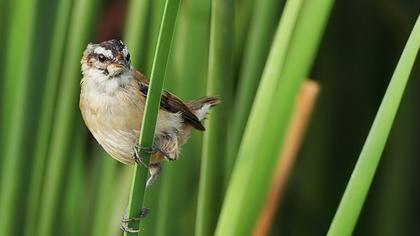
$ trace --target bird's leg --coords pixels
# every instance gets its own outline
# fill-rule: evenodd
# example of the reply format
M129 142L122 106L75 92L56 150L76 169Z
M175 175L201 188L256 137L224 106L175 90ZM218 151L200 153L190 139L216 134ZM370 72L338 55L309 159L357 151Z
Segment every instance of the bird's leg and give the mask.
M132 233L137 233L143 230L141 229L134 229L130 227L129 228L129 223L136 221L140 221L142 218L146 217L149 211L149 209L147 208L143 208L139 214L131 218L128 218L127 216L127 212L126 214L122 219L120 223L120 228L123 232Z
M149 170L150 176L146 183L146 188L148 188L156 181L159 176L161 171L161 167L160 163L153 163L149 165Z
M144 158L140 156L140 150L153 154L154 153L159 152L161 153L160 149L155 146L151 148L149 147L141 147L138 143L135 147L134 154L134 158L137 164L142 166L149 170L150 176L146 184L146 188L149 188L156 180L159 176L161 171L161 167L159 163L153 163L148 165L144 162Z

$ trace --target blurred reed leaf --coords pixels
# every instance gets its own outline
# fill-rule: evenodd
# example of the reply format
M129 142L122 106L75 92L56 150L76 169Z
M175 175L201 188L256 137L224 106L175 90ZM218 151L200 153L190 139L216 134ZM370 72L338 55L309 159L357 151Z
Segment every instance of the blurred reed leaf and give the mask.
M180 2L179 0L166 0L161 22L153 64L151 73L150 84L146 101L143 119L141 125L141 131L139 141L139 145L145 147L149 147L153 146L153 140L160 103L161 92L163 87L165 76L175 25L177 14L179 8ZM141 212L145 190L148 171L142 166L135 165L131 192L129 200L128 213L128 217L131 218L135 216ZM144 162L148 165L150 157L149 153L142 152L141 154L144 158ZM146 219L140 222L142 226L147 219ZM128 235L130 233L125 232L124 235Z
M157 1L143 0L130 0L129 3L127 15L127 21L125 26L125 30L124 39L125 43L130 49L131 54L135 56L132 57L132 63L137 69L141 71L145 71L147 63L147 38L149 29L150 17L150 5L153 5Z
M234 0L234 24L234 36L233 38L234 42L233 47L234 45L234 64L235 68L239 63L244 52L243 48L247 41L249 28L250 23L252 18L255 11L255 7L258 3L258 1L252 0Z
M312 0L300 1L289 0L286 4L270 53L257 94L244 135L224 203L216 231L216 235L246 235L250 234L267 193L276 159L282 145L289 119L300 84L307 75L311 65L331 7L331 1ZM307 37L308 33L312 36Z
M121 169L117 172L116 179L117 184L113 190L117 193L114 203L112 207L111 218L109 225L103 225L106 229L109 234L114 235L122 235L120 228L120 223L122 215L127 213L127 203L128 201L127 196L129 196L131 189L131 182L133 174L132 171L135 169L130 167L130 171L121 170ZM150 194L150 192L147 193Z
M254 106L249 118L247 127L242 142L250 144L249 146L243 145L242 149L249 148L245 151L241 149L237 157L247 154L251 156L236 160L235 167L232 174L230 182L223 205L221 214L216 232L216 235L234 235L238 234L236 227L243 227L243 225L239 225L239 219L241 204L240 198L244 196L245 187L248 183L248 179L253 167L251 160L255 154L253 156L250 152L251 147L257 144L264 124L264 118L270 111L270 104L275 91L280 71L287 52L287 48L292 37L293 28L295 25L303 1L294 1L292 0L287 2L283 15L278 28L265 70L269 71L272 73L265 72L262 79L254 102ZM241 167L245 170L239 171ZM238 195L234 196L235 192Z
M53 31L52 39L52 43L50 51L49 60L46 76L45 88L43 93L41 109L41 116L39 121L37 137L35 143L35 150L27 200L26 213L26 224L24 229L27 236L32 235L36 228L36 216L39 211L39 206L43 177L49 145L55 106L57 87L60 77L61 64L65 45L72 0L61 0L58 5L56 19Z
M111 223L112 207L115 201L117 192L115 191L116 185L117 161L113 159L101 149L98 149L96 157L101 159L100 164L101 166L100 173L98 185L97 196L94 202L95 204L95 212L93 216L93 222L90 235L95 236L112 235L110 232L108 227L104 227Z
M208 71L207 94L220 96L223 100L221 104L214 109L208 121L206 121L206 132L204 135L198 198L197 215L195 229L195 235L200 236L213 235L221 203L223 175L223 166L227 142L229 134L228 130L229 112L231 107L233 92L233 79L232 75L233 65L233 41L231 40L234 35L234 0L215 0L211 2L211 9L210 32Z
M226 171L225 178L228 179L234 163L244 130L255 95L271 44L274 33L278 20L281 1L273 0L262 0L255 4L255 10L249 28L249 33L243 52L242 62L240 68L237 87L235 95L231 124L232 128L231 130L232 134L228 148L228 153L226 159Z
M25 134L26 121L28 117L25 112L28 108L27 101L31 76L30 69L31 55L33 51L33 42L35 34L37 7L38 0L18 0L13 2L9 2L11 11L10 16L10 25L6 43L7 43L5 64L4 69L4 84L2 101L3 101L1 114L2 118L1 130L4 149L0 150L2 157L2 166L0 181L0 235L8 235L12 234L14 230L11 224L15 221L19 187L21 186L21 178L22 174L21 161L25 155L22 148ZM2 3L3 7L7 4Z
M10 1L6 0L0 0L0 51L5 53L7 44L6 40L8 33L10 14ZM6 57L0 57L0 91L4 91L5 81L6 76L4 72L5 68L4 64L5 64ZM0 132L0 154L3 154L4 147L4 143L6 139L6 135L5 132ZM0 127L3 131L4 129L3 125L7 124L3 120L5 116L0 114ZM3 107L5 102L2 100L0 103L0 111L4 112ZM0 168L2 168L2 159L0 159ZM0 178L0 187L1 185L1 176Z
M42 210L40 214L37 234L47 236L52 234L53 226L57 219L57 207L60 202L60 195L59 188L63 180L64 174L63 174L66 162L66 154L73 146L71 137L76 116L79 116L77 105L78 97L77 97L80 78L80 60L83 50L89 41L89 35L92 35L93 23L99 6L97 0L91 0L87 1L81 0L75 0L70 24L68 40L63 61L63 65L62 80L59 87L60 92L57 101L57 109L56 109L52 135L44 184L40 206Z
M65 180L66 184L62 188L65 193L62 199L63 199L59 207L59 215L61 215L60 220L58 223L60 230L60 234L67 235L85 235L86 228L88 220L87 214L84 214L84 205L80 203L80 199L84 198L86 191L85 181L86 177L86 171L83 165L83 159L85 155L86 137L84 128L81 124L81 119L77 119L76 131L73 137L74 148L68 156L70 160L69 167L69 171L67 172L68 178ZM79 227L73 227L77 225Z
M355 226L375 173L394 120L414 63L420 47L420 17L418 17L416 22L395 70L373 123L360 155L345 191L327 235L333 236L338 235L351 235Z

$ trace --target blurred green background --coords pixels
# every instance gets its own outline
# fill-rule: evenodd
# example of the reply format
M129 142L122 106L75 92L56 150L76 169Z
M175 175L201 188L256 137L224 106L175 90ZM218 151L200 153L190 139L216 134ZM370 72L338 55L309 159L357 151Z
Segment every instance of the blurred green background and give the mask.
M321 92L303 145L290 180L284 201L277 215L277 221L279 226L278 235L322 235L328 228L342 194L353 169L377 110L406 40L419 13L420 3L416 1L386 1L336 1L329 20L311 75L315 79L321 83ZM416 169L419 164L420 149L418 144L420 139L419 132L419 119L420 111L418 107L420 82L420 62L415 65L380 164L354 234L359 235L415 235L420 233L418 222L419 205L417 201L419 197L419 173Z
M114 38L122 38L131 50L131 57L137 69L149 75L164 1L86 0L17 0L0 0L0 109L1 113L0 166L0 235L119 235L118 225L127 203L132 168L119 164L107 156L85 128L77 106L80 79L79 64L81 53L88 42L96 42ZM420 2L415 0L335 1L309 77L319 82L321 89L304 141L289 179L285 193L271 228L271 235L324 235L327 231L357 159L384 93L406 41L420 11ZM420 100L420 65L417 61L415 66L380 164L354 234L359 235L420 235L419 174L417 168L420 164L420 112L418 104ZM162 176L148 192L146 203L151 209L148 235L193 235L195 231L200 165L202 134L195 132L178 161L164 164ZM181 2L165 86L185 100L205 96L210 34L210 0L189 0ZM235 36L231 43L233 48L232 79L235 89L240 82L243 50L248 38L248 25L259 1L235 0ZM275 6L272 29L266 40L258 42L269 46L284 5L283 1L273 1Z

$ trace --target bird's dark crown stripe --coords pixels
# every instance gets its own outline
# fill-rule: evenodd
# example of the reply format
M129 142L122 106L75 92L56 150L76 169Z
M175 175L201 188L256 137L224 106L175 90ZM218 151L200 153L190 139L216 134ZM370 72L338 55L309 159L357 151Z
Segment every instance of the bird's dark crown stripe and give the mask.
M105 49L107 50L111 50L112 54L115 56L119 54L120 53L122 53L125 47L125 46L121 41L121 40L112 39L112 40L105 41L100 43L99 45Z

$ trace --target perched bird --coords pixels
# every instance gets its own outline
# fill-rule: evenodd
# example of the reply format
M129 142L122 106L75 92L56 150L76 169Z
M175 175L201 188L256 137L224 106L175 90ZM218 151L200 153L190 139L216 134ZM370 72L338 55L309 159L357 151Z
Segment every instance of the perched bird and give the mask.
M146 187L150 186L160 174L160 164L161 160L177 160L180 148L187 140L193 128L204 132L205 129L201 122L206 116L210 108L221 101L215 97L205 97L184 103L180 98L167 91L163 90L157 120L153 147L138 147L138 142L145 103L148 91L149 83L142 74L133 68L130 61L130 54L126 46L119 40L114 39L96 44L89 44L85 50L81 62L81 69L83 76L81 80L81 89L79 106L86 125L95 138L105 151L115 159L125 164L132 164L137 163L147 167L151 175L147 182ZM139 220L147 214L148 208L143 208L138 217L129 219L125 218L121 221L121 227L123 231L134 233L139 231L128 228L128 221ZM141 149L151 153L150 164L146 166L139 154Z
M137 146L149 83L141 73L134 69L130 62L130 54L126 46L119 40L114 39L96 44L89 44L85 50L81 62L81 69L83 76L81 80L81 89L79 106L86 125L97 141L107 153L117 160L125 164L132 164L136 162L144 165L139 154L139 147ZM163 91L156 125L154 140L154 146L144 150L152 152L149 168L151 176L147 182L147 186L151 185L156 179L160 172L160 161L165 160L177 160L180 148L187 140L193 128L204 132L205 129L201 122L206 116L210 108L221 101L215 97L205 97L184 103L180 98L167 91Z

